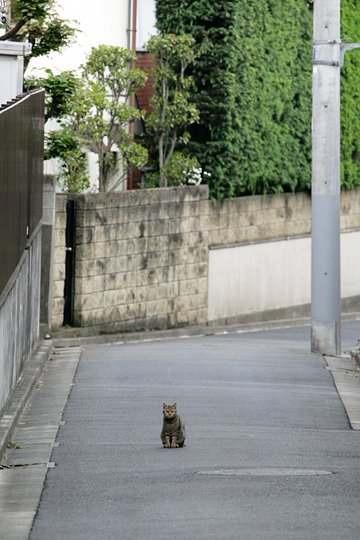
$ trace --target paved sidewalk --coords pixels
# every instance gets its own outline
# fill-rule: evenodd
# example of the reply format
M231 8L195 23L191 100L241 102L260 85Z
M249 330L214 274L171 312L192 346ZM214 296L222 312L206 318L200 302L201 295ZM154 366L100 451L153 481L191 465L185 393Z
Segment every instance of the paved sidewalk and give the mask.
M332 374L351 377L352 384L358 382L358 368L348 359L325 359L309 352L309 328L296 328L251 334L234 334L117 345L90 346L84 350L51 457L44 455L41 464L51 463L30 540L105 540L225 539L257 540L268 539L334 540L359 539L360 431L352 430L342 402L335 387ZM177 402L186 423L188 437L185 449L163 450L160 439L162 402ZM27 540L27 536L13 534L14 524L22 518L18 504L8 504L11 484L4 482L6 475L17 474L25 479L25 468L16 467L0 471L0 520L6 518L6 539ZM50 398L61 370L55 370L56 360L47 367L48 378L37 390ZM344 349L355 345L360 333L358 323L344 326ZM12 449L6 457L14 463L23 463L23 450ZM73 359L62 398L65 403L77 361ZM351 414L360 416L360 408L353 400L357 393L355 386L351 391ZM36 466L31 464L26 470L30 482ZM16 440L25 447L20 430Z
M5 451L8 439L11 435L22 412L33 390L35 384L43 370L46 362L50 357L52 350L53 341L43 341L33 355L31 359L27 364L19 379L15 389L0 418L0 459Z
M42 364L42 372L39 372L35 387L12 433L9 447L5 452L1 462L0 471L0 538L5 540L27 540L39 503L48 468L51 466L51 454L53 450L57 433L62 420L62 416L73 381L81 350L73 348L54 351L45 364ZM20 392L22 399L24 392ZM30 376L25 378L30 380ZM31 380L35 382L33 376Z

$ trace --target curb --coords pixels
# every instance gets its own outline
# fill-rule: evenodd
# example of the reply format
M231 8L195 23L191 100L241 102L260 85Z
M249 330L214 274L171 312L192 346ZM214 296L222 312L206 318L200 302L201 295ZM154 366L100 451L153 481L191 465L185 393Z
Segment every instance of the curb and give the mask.
M4 409L0 419L0 460L5 451L10 438L18 420L37 381L43 370L45 363L49 358L52 351L53 345L52 341L47 340L42 342L33 354L30 360L25 366L11 395L7 404Z
M255 321L243 323L212 323L201 325L194 325L158 330L142 330L130 332L120 332L102 333L100 327L75 327L57 330L51 332L51 337L55 348L80 347L85 347L88 345L107 345L171 339L187 338L221 334L247 333L260 332L306 326L311 326L311 321L310 317L298 317L300 318L282 319L277 319L265 321ZM342 313L342 322L353 321L360 321L360 312L352 313Z
M353 360L353 355L354 351L352 351L340 356L330 356L324 355L325 362L332 375L337 391L342 402L349 420L350 425L353 430L360 430L360 387L359 364Z
M55 348L74 347L84 347L88 345L107 345L123 343L130 343L171 339L198 337L209 335L258 332L297 327L310 325L310 321L307 317L303 319L282 320L263 322L225 325L203 326L188 326L184 327L160 330L152 330L133 332L126 332L110 334L81 335L82 328L73 328L73 336L64 336L61 331L52 333L52 338Z

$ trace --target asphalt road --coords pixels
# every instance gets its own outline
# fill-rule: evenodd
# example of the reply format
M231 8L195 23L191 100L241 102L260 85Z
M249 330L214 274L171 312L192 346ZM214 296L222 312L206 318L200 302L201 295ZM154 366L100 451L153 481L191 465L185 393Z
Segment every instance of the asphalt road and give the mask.
M309 328L252 334L216 336L121 345L93 346L84 351L58 436L59 447L54 449L52 459L57 466L49 470L38 513L29 540L106 540L225 539L258 540L262 539L343 540L360 538L360 431L352 431L323 357L309 353ZM177 402L187 428L186 448L163 450L160 437L163 402ZM360 333L358 324L343 326L344 346L354 345Z

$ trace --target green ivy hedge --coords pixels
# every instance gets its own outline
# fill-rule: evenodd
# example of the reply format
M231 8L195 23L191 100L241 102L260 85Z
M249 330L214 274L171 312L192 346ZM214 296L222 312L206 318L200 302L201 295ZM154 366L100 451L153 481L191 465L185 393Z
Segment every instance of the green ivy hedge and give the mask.
M342 187L347 190L360 185L360 50L353 50L345 54L345 62L342 69L341 86L341 172ZM355 42L360 42L360 0L342 0L342 30L341 34L343 38L347 37L352 39Z
M158 28L165 33L193 33L200 50L192 72L195 82L195 101L201 112L200 123L191 129L192 141L189 149L198 159L202 167L211 174L209 185L212 197L219 199L233 196L307 190L311 185L311 103L312 47L312 5L308 0L287 0L286 9L282 0L156 0ZM360 128L359 124L360 54L355 51L348 55L343 73L342 124L343 129L342 148L342 183L348 189L360 184L359 163ZM342 0L343 34L357 39L360 29L360 0Z

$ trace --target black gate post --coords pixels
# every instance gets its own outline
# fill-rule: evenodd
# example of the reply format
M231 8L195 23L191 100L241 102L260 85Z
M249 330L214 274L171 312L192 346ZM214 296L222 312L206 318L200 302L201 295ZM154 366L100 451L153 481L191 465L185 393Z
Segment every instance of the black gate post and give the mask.
M64 296L64 314L63 325L73 325L73 307L74 285L74 274L75 252L75 200L72 199L67 201L66 212L67 216L66 223L66 250L65 273Z

